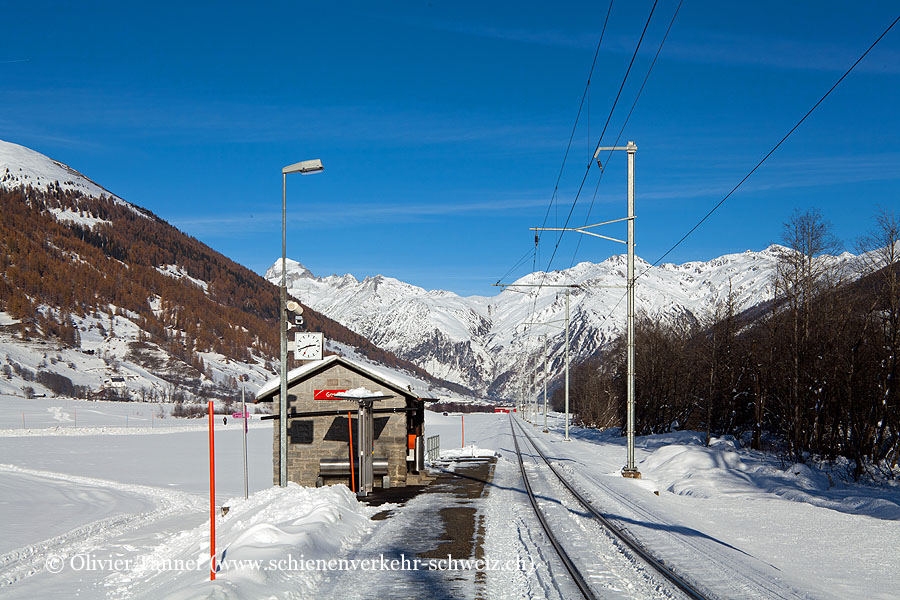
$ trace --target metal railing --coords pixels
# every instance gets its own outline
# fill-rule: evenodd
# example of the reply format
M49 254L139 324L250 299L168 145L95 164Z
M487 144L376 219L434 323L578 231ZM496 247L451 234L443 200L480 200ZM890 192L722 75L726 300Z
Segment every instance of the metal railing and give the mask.
M440 440L439 435L426 437L426 442L427 458L429 463L436 463L440 458Z

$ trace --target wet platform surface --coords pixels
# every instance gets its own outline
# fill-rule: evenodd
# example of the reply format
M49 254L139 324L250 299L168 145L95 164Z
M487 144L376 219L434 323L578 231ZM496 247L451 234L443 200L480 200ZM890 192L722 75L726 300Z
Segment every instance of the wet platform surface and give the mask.
M474 568L467 568L465 561L483 558L484 523L479 508L489 489L495 465L494 457L441 462L428 472L435 478L429 485L379 490L363 501L384 509L373 517L375 529L362 545L349 553L348 559L393 561L399 569L351 570L327 573L318 595L340 594L341 598L482 598L484 573Z

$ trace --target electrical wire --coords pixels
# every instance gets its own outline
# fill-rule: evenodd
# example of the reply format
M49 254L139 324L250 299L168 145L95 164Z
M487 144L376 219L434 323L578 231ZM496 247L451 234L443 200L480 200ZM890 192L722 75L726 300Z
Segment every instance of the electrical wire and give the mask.
M610 0L610 2L593 59L583 94L581 99L562 163L554 189L541 228L545 227L551 209L557 196L560 182L572 144L585 101L588 96L592 78L601 46L605 33L609 19L614 0Z
M623 78L616 96L598 140L595 150L599 148L624 87L642 43L659 0L655 0L650 12ZM539 285L536 290L535 299L532 306L532 316L536 309L536 304L538 296L555 257L558 251L562 238L561 234L554 246L553 251L545 269ZM563 229L567 228L593 163L593 156L591 156L575 197L565 222Z
M654 0L654 2L637 44L634 52L608 116L597 142L595 149L599 148L624 87L653 15L659 0ZM578 189L566 220L563 229L567 228L569 222L584 186L586 180L594 161L592 156L588 162L586 170ZM562 237L561 235L554 248L553 252L545 270L545 275L549 271L558 250Z
M813 106L772 148L749 172L678 241L635 278L641 277L658 264L682 243L740 188L742 184L750 178L757 170L793 133L837 87L900 20L899 15L834 84Z
M507 277L526 261L534 252L534 248L529 248L529 250L497 281L497 285L498 284Z
M550 201L542 223L541 228L545 227L551 210L555 204L562 175L564 171L584 105L585 99L588 95L593 74L607 27L614 0L610 0L609 6L595 51L584 91L581 98L576 116L567 146ZM520 260L502 277L498 280L497 284L504 279L520 265L522 261ZM540 232L538 232L538 239L540 239ZM536 271L536 267L532 271Z
M628 122L645 87L673 25L684 0L680 0L651 64L635 98L633 103L612 146L616 147L621 139ZM601 170L585 220L584 225L588 224L597 195L604 171ZM576 246L570 266L570 268L574 265L583 237L579 237ZM611 150L603 164L608 164L613 151Z

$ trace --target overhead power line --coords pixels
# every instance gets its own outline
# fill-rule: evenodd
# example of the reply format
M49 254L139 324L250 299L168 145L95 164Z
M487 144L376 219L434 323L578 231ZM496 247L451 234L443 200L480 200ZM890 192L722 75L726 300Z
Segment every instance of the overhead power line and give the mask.
M624 87L653 15L659 0L655 0L641 34L632 57L603 128L596 144L595 151L599 148ZM567 217L563 229L567 228L593 163L593 156L591 156ZM553 252L545 270L545 277L547 271L549 271L561 242L562 235L555 244Z
M636 277L636 279L642 276L659 263L682 243L740 188L742 184L750 178L758 169L793 133L839 85L867 55L887 34L900 20L900 14L894 20L830 88L812 107L735 186L714 206L685 234L671 247Z
M684 0L680 0L667 29L662 39L655 55L649 67L646 75L637 93L633 103L612 146L614 147L618 146L628 122L645 87L673 25ZM603 170L601 170L585 220L585 225L588 224L597 195L600 182L603 176ZM576 246L570 266L574 265L583 237L579 237ZM613 151L611 149L603 164L608 164Z
M654 2L623 78L618 91L596 145L595 152L599 149L618 101L626 83L657 5L659 0L654 0ZM593 154L588 162L582 179L565 222L563 229L567 228L593 163ZM549 261L541 279L541 285L544 282L559 248L562 238L561 234L556 242ZM535 296L532 307L532 315L535 312L537 300L540 292L540 287L538 287Z
M593 74L610 15L614 0L610 0L610 2L593 59L583 94L581 99L563 160L547 211L545 215L542 227L546 226L546 222L557 195L560 182L572 144L585 101L588 96Z
M567 146L554 188L545 215L542 227L545 226L551 210L557 197L559 186L574 138L584 105L586 97L588 97L590 86L601 46L604 38L614 0L610 0L609 6L595 51L583 94L581 99ZM512 272L524 261L520 260L502 277L498 280L498 284Z
M512 273L529 258L535 252L534 248L529 248L529 250L497 281L498 284Z

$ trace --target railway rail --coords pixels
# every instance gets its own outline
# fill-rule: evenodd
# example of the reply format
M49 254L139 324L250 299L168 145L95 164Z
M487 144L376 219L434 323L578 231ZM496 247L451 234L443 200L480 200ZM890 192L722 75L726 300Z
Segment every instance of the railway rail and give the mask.
M531 504L551 544L559 555L575 584L587 600L600 598L587 581L552 531L541 509L533 491L526 471L516 431L517 424L525 439L569 493L590 515L617 539L628 548L633 555L651 568L667 582L687 597L696 600L707 600L709 596L681 577L665 564L655 557L643 546L605 517L565 479L535 443L526 430L510 414L510 424L515 448L525 488Z

